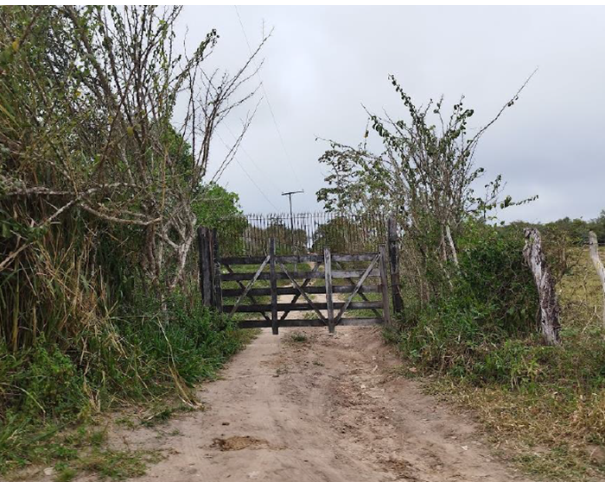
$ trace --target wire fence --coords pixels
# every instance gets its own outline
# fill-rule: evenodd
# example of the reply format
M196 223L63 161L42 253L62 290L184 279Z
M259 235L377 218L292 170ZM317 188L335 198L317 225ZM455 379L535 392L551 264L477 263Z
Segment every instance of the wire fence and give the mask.
M248 256L266 254L269 239L274 238L276 242L276 252L281 255L291 255L322 252L325 247L336 253L356 253L376 251L378 245L387 241L387 216L379 214L354 215L337 213L298 213L290 215L286 213L274 214L252 214L233 217L222 220L217 230L221 256Z

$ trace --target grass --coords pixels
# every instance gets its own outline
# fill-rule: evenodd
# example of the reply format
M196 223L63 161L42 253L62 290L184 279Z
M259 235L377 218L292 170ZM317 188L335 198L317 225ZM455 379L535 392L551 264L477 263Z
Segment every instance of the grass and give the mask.
M143 475L145 473L147 464L152 463L157 463L162 457L160 452L152 450L145 450L127 451L129 450L94 449L92 452L79 459L75 466L79 470L95 474L101 480L109 479L113 481L125 480ZM74 470L67 466L69 472L73 475Z
M558 347L545 347L537 334L523 338L509 339L484 355L483 368L475 374L454 369L439 371L424 369L420 366L411 369L433 377L426 384L427 389L448 401L474 411L493 441L507 457L516 463L529 475L538 480L603 480L605 476L605 331L599 320L602 312L602 290L587 251L574 249L572 257L577 261L572 271L563 278L558 287L561 307L562 345ZM422 365L422 361L407 357L416 365Z
M160 407L142 420L141 423L143 426L150 427L154 427L160 424L168 422L175 414L185 412L189 412L195 409L188 405L170 406L164 404L160 404Z
M63 346L39 341L36 347L16 354L0 349L0 475L11 477L24 469L52 466L61 478L68 479L80 471L94 472L103 477L118 479L139 472L146 461L153 456L150 452L121 452L104 447L105 435L95 427L99 412L116 410L125 405L151 403L157 405L141 423L151 427L166 421L175 413L183 411L186 407L169 405L170 401L179 396L186 404L196 403L191 388L200 381L215 379L219 370L228 359L252 339L256 331L240 330L231 322L222 320L201 306L197 300L192 303L188 299L174 298L167 310L171 317L169 326L163 326L151 304L137 303L136 314L124 309L114 323L107 322L97 335L70 342ZM118 421L134 429L140 425L125 414Z
M45 470L54 481L71 481L80 473L93 474L100 480L123 480L144 474L147 463L159 461L161 457L160 452L149 450L120 450L106 447L107 429L85 425L67 433L59 433L54 429L48 429L37 435L31 430L32 436L28 438L27 444L30 458L25 459L22 451L14 451L11 467L19 466L22 468L7 468L5 463L3 470L5 480L27 480L37 469L25 471L21 469L27 466L39 467L38 471Z
M307 335L301 332L291 332L287 337L287 341L289 341L295 343L306 343L309 339Z

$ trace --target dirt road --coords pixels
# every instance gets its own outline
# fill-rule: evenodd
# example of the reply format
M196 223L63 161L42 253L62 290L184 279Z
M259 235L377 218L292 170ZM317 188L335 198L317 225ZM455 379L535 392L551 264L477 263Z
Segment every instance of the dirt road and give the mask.
M378 328L343 327L332 337L323 329L280 330L280 336L273 336L267 329L228 365L221 380L204 385L199 398L207 405L204 411L189 413L162 426L163 435L146 428L133 432L127 440L131 447L161 448L167 457L159 463L151 466L142 481L315 481L466 480L501 481L518 479L517 474L494 458L470 420L450 411L433 398L422 393L415 384L394 371L400 362L383 343Z

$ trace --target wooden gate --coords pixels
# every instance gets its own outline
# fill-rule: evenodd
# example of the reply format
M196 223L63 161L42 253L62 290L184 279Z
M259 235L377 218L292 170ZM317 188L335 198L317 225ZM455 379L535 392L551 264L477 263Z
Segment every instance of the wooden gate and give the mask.
M212 306L235 318L241 328L271 327L274 335L278 333L280 327L326 326L332 334L336 326L345 325L390 324L390 309L387 268L388 260L385 246L380 246L377 253L347 254L332 254L327 247L322 254L290 255L276 255L274 238L269 240L267 254L261 256L231 257L219 258L214 235L206 229L200 229L200 283L205 304ZM291 318L291 312L296 312L297 317Z

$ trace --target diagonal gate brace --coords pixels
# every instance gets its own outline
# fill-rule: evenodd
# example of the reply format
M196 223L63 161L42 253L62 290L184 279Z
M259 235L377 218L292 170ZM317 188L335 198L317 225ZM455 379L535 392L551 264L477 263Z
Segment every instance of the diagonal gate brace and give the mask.
M257 281L264 268L270 260L270 255L265 258L265 259L253 277L253 278L247 285L243 292L239 297L233 307L229 315L231 318L243 300L256 281Z
M369 275L380 258L380 253L374 257L374 258L368 267L365 271L356 285L352 293L348 298L335 319L335 325L339 324L344 314L351 303L356 294L358 293L364 282Z
M310 298L297 282L291 276L282 262L280 265L282 270L290 280L295 288L299 291L301 296L303 296L309 305L315 312L323 323L327 326L328 322L321 312Z

